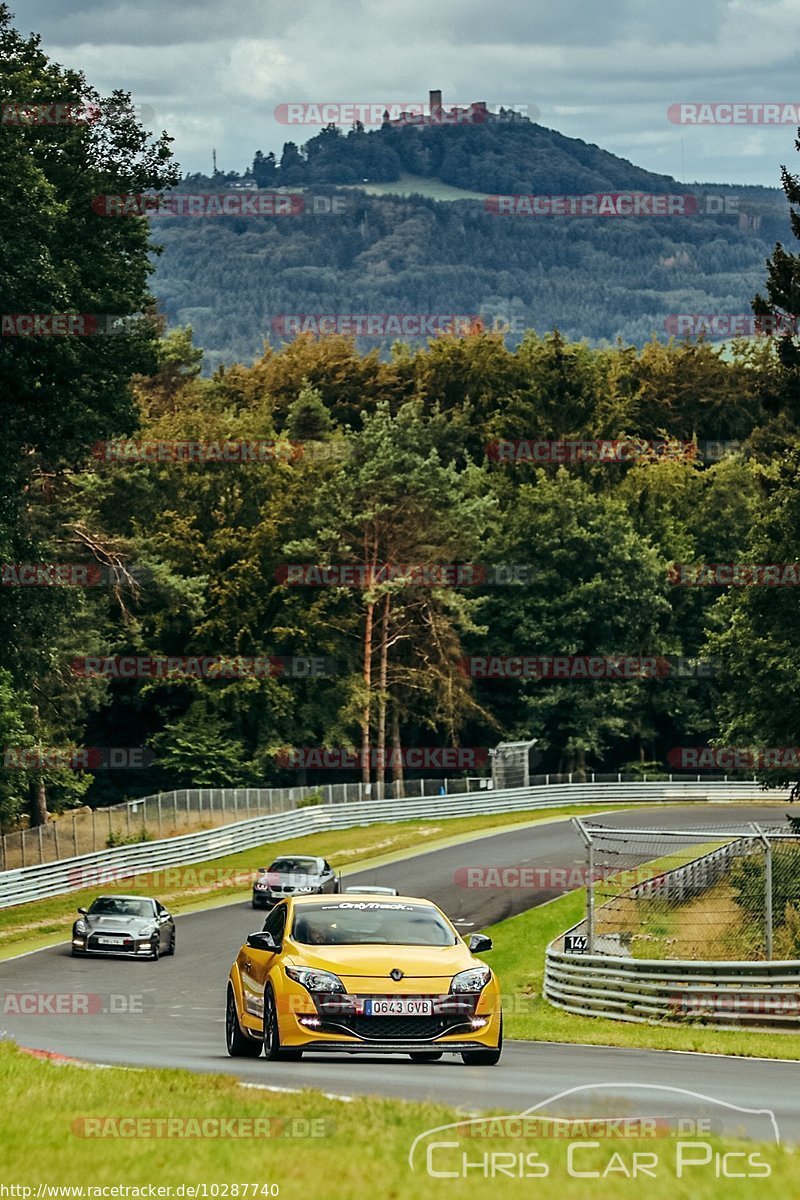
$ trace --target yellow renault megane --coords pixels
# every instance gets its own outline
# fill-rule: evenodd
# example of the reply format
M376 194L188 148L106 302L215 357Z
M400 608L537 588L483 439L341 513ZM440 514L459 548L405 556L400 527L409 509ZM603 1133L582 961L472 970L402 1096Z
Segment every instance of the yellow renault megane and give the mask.
M498 981L489 967L472 955L492 949L489 937L474 933L466 943L437 906L423 899L375 894L292 897L277 903L260 932L249 935L231 969L227 991L226 1038L229 1055L258 1057L263 1046L267 1059L299 1060L304 1052L407 1053L416 1061L434 1061L446 1053L460 1053L465 1063L496 1065L502 1050L502 1016Z

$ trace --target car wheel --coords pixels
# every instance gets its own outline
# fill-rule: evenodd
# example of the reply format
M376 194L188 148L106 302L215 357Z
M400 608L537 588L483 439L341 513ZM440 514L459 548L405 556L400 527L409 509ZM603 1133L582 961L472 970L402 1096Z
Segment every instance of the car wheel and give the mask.
M263 1026L264 1054L267 1059L273 1061L299 1061L302 1057L302 1050L298 1048L287 1048L281 1046L277 1012L272 988L268 985L265 990L264 1003L264 1019Z
M422 1063L435 1061L441 1059L443 1056L443 1052L434 1052L436 1051L426 1052L421 1051L417 1052L410 1052L409 1056L412 1061Z
M462 1061L468 1065L483 1065L487 1066L496 1065L499 1061L502 1053L503 1035L503 1024L501 1015L498 1044L496 1049L485 1049L465 1051L461 1053Z
M174 927L171 932L171 935L168 949L165 953L169 956L173 956L175 954L176 944L176 933Z
M261 1052L261 1042L250 1038L242 1033L239 1023L233 991L229 985L227 996L225 1024L227 1049L230 1057L258 1057Z
M154 945L151 953L150 958L153 961L158 961L160 956L160 942L157 940Z

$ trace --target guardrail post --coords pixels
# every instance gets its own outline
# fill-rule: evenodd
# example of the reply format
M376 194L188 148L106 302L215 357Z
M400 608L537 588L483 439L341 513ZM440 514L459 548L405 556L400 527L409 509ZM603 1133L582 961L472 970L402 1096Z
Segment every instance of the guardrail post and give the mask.
M771 961L773 954L773 899L772 876L772 851L769 839L757 823L752 823L751 827L764 847L765 855L765 892L764 896L765 910L765 953L767 961Z
M572 824L577 828L587 850L587 860L588 874L586 892L586 915L587 937L587 950L589 954L594 954L594 856L591 836L581 820L573 817Z

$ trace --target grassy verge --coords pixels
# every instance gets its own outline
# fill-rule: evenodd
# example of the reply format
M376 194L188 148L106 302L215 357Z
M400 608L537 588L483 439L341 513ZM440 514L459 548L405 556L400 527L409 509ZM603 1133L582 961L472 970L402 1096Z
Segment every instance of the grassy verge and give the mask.
M421 1133L460 1119L446 1106L369 1097L344 1103L310 1090L292 1094L246 1089L228 1076L197 1076L177 1071L86 1070L32 1058L9 1045L0 1045L0 1088L8 1103L0 1151L0 1176L5 1184L29 1187L34 1198L38 1184L100 1188L122 1184L135 1188L206 1185L205 1196L278 1196L285 1200L321 1195L337 1200L358 1200L377 1192L388 1200L449 1200L484 1193L510 1200L535 1195L543 1200L582 1200L641 1195L642 1180L623 1176L618 1161L630 1163L636 1149L657 1155L655 1178L646 1179L649 1200L752 1197L753 1178L717 1179L712 1151L744 1150L759 1160L759 1196L764 1200L796 1194L797 1165L787 1149L708 1137L711 1161L676 1178L677 1142L671 1139L594 1143L595 1149L581 1148L573 1169L602 1174L592 1179L569 1177L565 1138L462 1140L463 1151L471 1163L488 1154L503 1154L507 1166L499 1178L472 1169L466 1178L432 1178L425 1169L425 1145L417 1153L413 1172L408 1161L410 1146ZM93 1129L109 1133L108 1118L195 1119L212 1131L218 1119L240 1123L230 1128L248 1129L244 1122L260 1121L261 1136L144 1137L142 1125L129 1126L138 1136L87 1136L86 1118L102 1119ZM528 1152L537 1153L537 1175L547 1168L546 1178L513 1178L507 1160ZM459 1152L438 1150L433 1169L451 1169L462 1160ZM615 1153L618 1159L604 1183L602 1175ZM748 1171L744 1155L734 1160L738 1170ZM306 1129L319 1136L285 1136ZM444 1136L452 1141L458 1134L450 1129ZM270 1065L263 1063L266 1083Z
M40 947L69 936L69 924L78 906L87 906L98 895L112 892L153 894L175 914L247 898L258 866L264 866L290 846L293 852L323 855L343 874L414 853L443 846L466 837L578 815L589 816L620 809L618 804L594 807L589 813L585 805L511 813L376 824L305 836L289 842L273 842L213 860L134 876L117 882L102 879L90 881L91 886L65 895L0 909L0 958Z
M495 944L489 960L500 979L504 998L506 1036L516 1039L724 1054L751 1057L800 1059L800 1034L783 1034L770 1030L714 1030L689 1022L679 1025L626 1023L604 1018L584 1017L555 1008L542 998L545 950L549 942L581 919L585 911L585 898L582 889L487 929Z
M487 194L446 184L437 179L402 172L397 181L380 181L348 186L354 186L370 195L383 196L391 195L410 196L417 194L429 198L441 201L448 201L468 199L477 200L484 200Z

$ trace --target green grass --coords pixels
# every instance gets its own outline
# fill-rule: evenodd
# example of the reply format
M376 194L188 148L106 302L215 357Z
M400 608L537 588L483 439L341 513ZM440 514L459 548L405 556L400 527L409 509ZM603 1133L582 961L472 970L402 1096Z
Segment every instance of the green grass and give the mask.
M0 1088L6 1104L0 1145L0 1178L4 1184L36 1188L38 1184L102 1188L122 1184L134 1188L210 1185L229 1185L228 1197L235 1195L233 1184L277 1185L283 1200L321 1196L336 1200L359 1200L374 1195L386 1200L470 1200L479 1195L506 1200L605 1200L642 1195L642 1180L620 1178L619 1169L605 1181L571 1178L567 1172L567 1147L564 1138L461 1140L470 1162L487 1153L536 1152L548 1169L548 1178L486 1178L474 1169L468 1179L432 1178L426 1173L424 1152L410 1169L408 1153L417 1135L459 1119L459 1114L445 1106L368 1097L345 1103L311 1090L290 1094L244 1088L229 1076L196 1076L180 1071L87 1070L37 1059L7 1044L0 1046ZM770 1166L768 1179L716 1179L714 1164L690 1170L688 1178L676 1179L676 1141L660 1137L657 1141L600 1143L597 1149L582 1149L577 1169L603 1171L614 1152L629 1164L636 1149L658 1154L657 1177L646 1181L648 1200L705 1200L751 1198L755 1182L761 1200L797 1195L798 1167L790 1152L780 1147L707 1138L714 1151L745 1150ZM273 1125L270 1137L82 1137L82 1118L93 1118L159 1118L243 1121L274 1118L297 1130L303 1120L323 1136L286 1138ZM269 1064L262 1061L264 1083L270 1080ZM540 1098L534 1090L522 1108ZM468 1086L475 1087L474 1068Z
M585 913L585 892L580 890L498 924L485 931L493 938L494 948L487 959L499 977L504 1000L506 1037L516 1039L697 1052L768 1058L800 1059L800 1034L747 1030L715 1030L695 1024L640 1024L576 1015L552 1006L542 998L545 950L549 942L582 919Z
M69 894L0 909L0 959L69 938L70 924L78 907L90 904L96 895L111 892L155 894L174 914L227 903L248 897L257 868L266 865L290 846L294 852L323 855L344 874L426 849L440 847L467 835L488 833L525 824L564 819L574 815L589 816L620 809L619 804L594 807L590 812L582 805L514 813L375 824L305 836L291 841L270 842L229 856L111 883L103 881Z
M415 194L441 201L464 200L483 200L489 194L461 188L444 183L440 180L408 173L402 173L397 181L370 182L365 184L347 185L377 196L397 195L407 197Z

